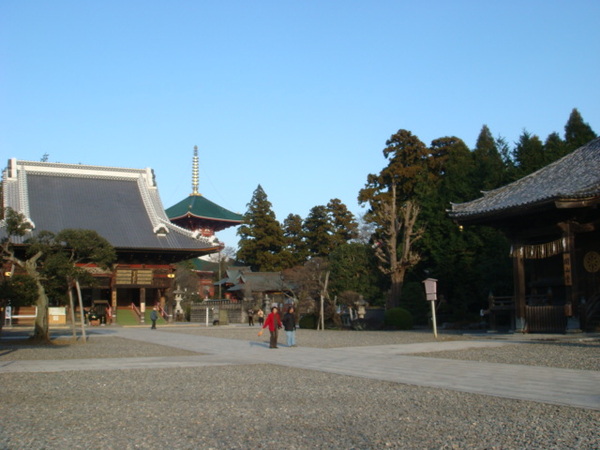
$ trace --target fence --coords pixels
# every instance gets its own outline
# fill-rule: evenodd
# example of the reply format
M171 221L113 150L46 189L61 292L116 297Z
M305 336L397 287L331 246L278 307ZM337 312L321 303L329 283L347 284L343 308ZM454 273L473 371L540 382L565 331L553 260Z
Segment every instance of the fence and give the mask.
M525 316L527 331L530 332L565 333L568 319L565 313L565 307L548 305L542 306L531 306L527 305L525 308Z
M211 300L200 303L191 304L190 318L190 322L199 323L207 323L212 324L216 321L222 325L229 323L244 323L247 318L246 310L249 306L245 302L224 300Z

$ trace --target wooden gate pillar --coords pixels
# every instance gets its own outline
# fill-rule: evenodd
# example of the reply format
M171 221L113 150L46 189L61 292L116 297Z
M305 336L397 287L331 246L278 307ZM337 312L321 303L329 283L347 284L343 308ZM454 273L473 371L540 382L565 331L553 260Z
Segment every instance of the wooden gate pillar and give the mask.
M514 288L515 310L515 330L517 331L524 332L526 325L525 315L526 297L525 269L524 260L524 251L521 245L515 242L513 245L516 250L513 255L513 266Z

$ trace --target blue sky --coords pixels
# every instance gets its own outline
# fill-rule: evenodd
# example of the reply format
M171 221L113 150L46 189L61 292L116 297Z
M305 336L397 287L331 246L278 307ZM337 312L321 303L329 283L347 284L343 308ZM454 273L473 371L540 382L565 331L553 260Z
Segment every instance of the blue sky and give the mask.
M280 222L291 212L305 218L312 207L338 197L357 215L363 212L355 200L369 173L379 172L386 164L381 152L391 134L402 128L410 130L427 144L439 137L456 135L472 148L484 123L494 134L514 143L524 129L545 139L550 132L562 133L570 112L575 106L596 132L600 133L600 30L600 1L539 1L285 1L159 1L3 0L0 4L0 154L4 168L7 158L38 160L48 153L50 161L136 168L153 167L165 208L190 195L193 146L199 146L201 194L232 211L244 213L258 183L262 185ZM235 230L218 234L228 247L237 245Z

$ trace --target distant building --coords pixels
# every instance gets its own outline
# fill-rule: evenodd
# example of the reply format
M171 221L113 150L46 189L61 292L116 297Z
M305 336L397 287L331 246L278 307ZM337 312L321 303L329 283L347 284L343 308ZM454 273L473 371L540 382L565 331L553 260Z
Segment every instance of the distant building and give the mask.
M253 303L255 307L270 307L271 303L285 304L288 298L292 298L293 294L290 285L284 278L282 272L252 272L250 267L230 267L226 272L226 277L219 281L216 285L220 285L227 299Z

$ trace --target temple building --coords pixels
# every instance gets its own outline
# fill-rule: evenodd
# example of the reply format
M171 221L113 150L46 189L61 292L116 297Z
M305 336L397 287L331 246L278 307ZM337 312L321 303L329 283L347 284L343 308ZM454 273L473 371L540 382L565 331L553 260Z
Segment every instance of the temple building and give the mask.
M502 230L512 244L511 257L513 261L514 296L502 305L496 304L492 298L490 304L490 314L496 309L512 309L516 330L534 332L561 332L580 329L592 331L600 326L600 137L543 168L503 187L484 193L483 197L466 203L453 204L449 216L460 225L488 225Z
M242 215L230 211L214 203L199 193L198 188L199 180L198 167L198 149L196 145L194 149L192 183L192 193L186 198L166 210L166 213L172 223L207 238L213 238L216 232L241 224L243 219Z
M196 233L171 222L165 213L159 194L153 171L149 169L132 169L72 164L24 161L12 158L3 174L3 191L2 206L22 213L33 226L32 233L14 240L15 247L23 246L26 239L43 231L57 233L65 229L78 229L93 230L106 239L116 250L117 260L112 270L104 271L99 268L90 268L99 283L96 287L84 289L84 306L89 306L93 301L104 300L112 306L113 314L120 308L136 308L142 315L147 305L165 304L166 290L172 287L175 263L220 251L220 244L203 233Z

